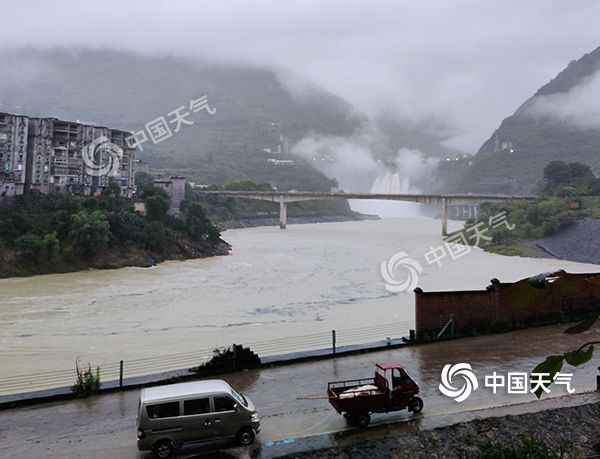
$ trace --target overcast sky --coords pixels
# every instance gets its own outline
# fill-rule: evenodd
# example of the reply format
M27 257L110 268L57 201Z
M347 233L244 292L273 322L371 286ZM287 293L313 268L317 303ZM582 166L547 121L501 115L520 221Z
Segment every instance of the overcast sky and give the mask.
M432 118L446 121L453 131L447 143L474 153L502 119L572 60L600 46L600 3L596 0L559 1L543 0L512 1L458 0L421 1L321 0L316 1L184 0L104 0L95 2L78 0L19 0L3 7L0 47L107 47L150 54L170 54L248 63L278 68L284 76L290 71L343 97L364 112L374 115L381 111L389 111L414 122ZM284 78L294 90L302 90L298 80Z

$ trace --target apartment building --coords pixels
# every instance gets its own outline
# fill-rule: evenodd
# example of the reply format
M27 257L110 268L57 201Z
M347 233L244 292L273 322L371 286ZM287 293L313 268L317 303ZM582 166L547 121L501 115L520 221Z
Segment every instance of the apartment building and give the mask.
M0 197L19 195L31 191L37 191L42 193L67 192L90 195L101 192L111 178L118 181L124 196L131 196L136 188L134 182L135 147L130 147L126 140L131 134L125 131L61 120L54 118L37 118L0 112ZM91 171L84 161L84 150L100 137L106 137L107 141L120 147L123 153L111 174L98 174ZM100 149L94 155L93 160L101 164L108 159L104 150Z
M11 196L23 194L25 188L27 159L27 150L29 131L29 117L17 115L12 115L1 113L0 116L0 197L4 195Z

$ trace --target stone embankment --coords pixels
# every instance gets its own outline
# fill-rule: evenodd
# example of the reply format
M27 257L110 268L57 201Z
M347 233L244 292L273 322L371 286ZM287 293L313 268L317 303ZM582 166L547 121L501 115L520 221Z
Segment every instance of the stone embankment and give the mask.
M600 264L600 219L594 219L588 218L577 222L556 234L552 236L536 241L535 245L551 256L562 259L585 263Z

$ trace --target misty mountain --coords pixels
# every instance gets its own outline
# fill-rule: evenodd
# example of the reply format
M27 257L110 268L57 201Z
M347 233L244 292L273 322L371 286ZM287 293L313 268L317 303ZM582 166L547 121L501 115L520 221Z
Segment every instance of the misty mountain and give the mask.
M49 116L136 131L144 129L145 124L168 113L206 94L210 106L217 109L213 116L202 110L190 117L194 125L182 125L180 132L157 144L146 142L138 156L154 170L184 174L200 183L222 183L229 180L249 180L272 183L288 189L328 189L334 183L312 167L309 161L284 153L276 153L283 135L291 145L309 132L337 136L348 136L359 127L363 119L342 99L312 86L304 86L297 91L288 90L283 79L272 71L249 66L194 62L172 57L147 57L136 54L106 50L22 50L2 53L3 74L0 78L0 111L21 113L36 116ZM295 160L295 165L276 165L267 159Z
M542 87L510 116L502 121L501 125L482 146L469 165L465 164L466 172L463 176L453 175L454 181L449 187L456 191L513 192L531 192L542 178L544 165L553 160L576 161L590 165L596 173L600 172L600 47L592 52L571 63L553 79ZM495 90L502 91L502 87Z

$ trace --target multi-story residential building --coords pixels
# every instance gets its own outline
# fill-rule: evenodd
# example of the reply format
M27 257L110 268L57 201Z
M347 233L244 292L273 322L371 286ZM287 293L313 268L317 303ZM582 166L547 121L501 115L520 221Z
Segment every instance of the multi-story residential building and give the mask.
M79 193L89 195L101 192L111 178L117 181L121 187L123 195L131 196L135 189L134 181L135 147L130 147L126 140L132 134L129 132L50 118L36 118L0 112L0 197L23 194L29 191L37 191L42 193L63 192ZM118 162L118 166L108 174L98 174L90 171L84 160L84 150L100 137L105 137L107 141L120 147L123 153ZM92 159L100 164L107 160L105 151L99 148Z
M5 114L0 113L0 196L6 195L11 196L24 193L25 187L26 177L27 171L27 150L29 130L29 118L25 116Z

